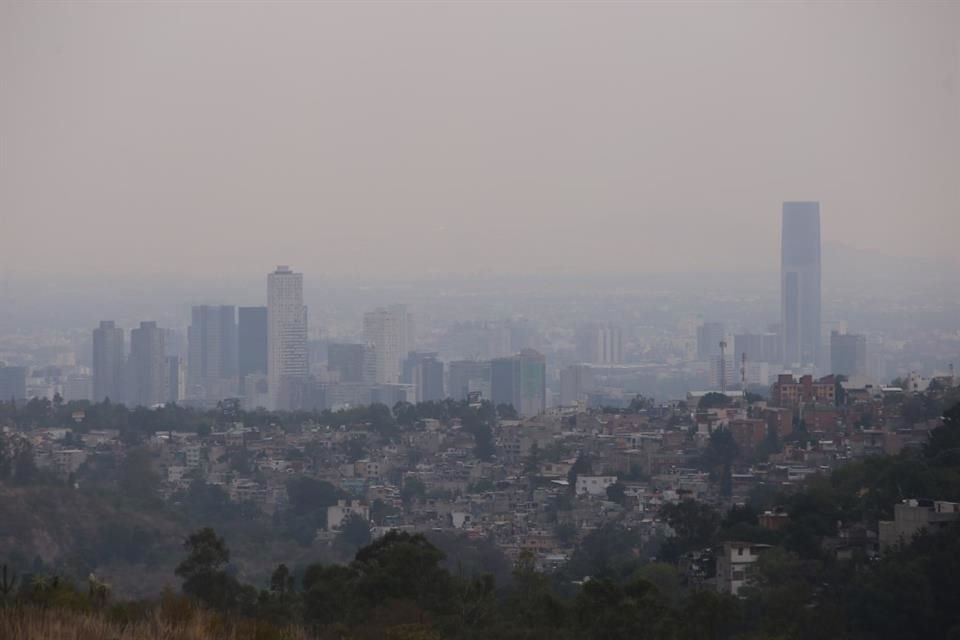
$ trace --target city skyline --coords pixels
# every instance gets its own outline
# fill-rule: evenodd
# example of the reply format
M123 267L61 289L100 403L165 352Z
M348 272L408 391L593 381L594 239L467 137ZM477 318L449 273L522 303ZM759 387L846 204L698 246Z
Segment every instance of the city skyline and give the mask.
M359 638L615 640L642 638L914 640L957 636L960 533L960 0L526 0L278 1L0 0L0 636L15 638Z

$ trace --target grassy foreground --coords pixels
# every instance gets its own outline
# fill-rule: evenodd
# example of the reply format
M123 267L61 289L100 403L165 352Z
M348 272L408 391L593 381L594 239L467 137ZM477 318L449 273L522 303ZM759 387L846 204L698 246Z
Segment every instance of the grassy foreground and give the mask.
M0 638L7 640L234 640L304 640L309 636L298 628L280 629L274 626L245 619L233 619L192 608L177 612L185 615L180 620L159 608L136 620L126 621L120 616L97 611L76 611L64 608L42 608L30 606L0 608Z

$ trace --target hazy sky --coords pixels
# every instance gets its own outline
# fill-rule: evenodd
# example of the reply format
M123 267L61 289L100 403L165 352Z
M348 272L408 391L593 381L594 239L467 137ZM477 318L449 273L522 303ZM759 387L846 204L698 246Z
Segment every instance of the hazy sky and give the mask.
M780 203L786 199L820 199L824 240L897 255L957 257L960 228L960 2L662 3L445 2L441 3L13 2L0 3L0 266L15 274L186 273L201 271L261 274L281 262L311 274L420 274L433 272L778 269Z

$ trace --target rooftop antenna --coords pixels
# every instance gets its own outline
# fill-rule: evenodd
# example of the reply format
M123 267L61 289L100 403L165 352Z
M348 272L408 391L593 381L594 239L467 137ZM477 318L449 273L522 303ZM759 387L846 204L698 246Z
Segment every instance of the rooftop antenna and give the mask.
M720 348L720 381L721 391L724 395L726 392L726 381L725 358L725 351L727 344L725 340L721 340L719 344Z

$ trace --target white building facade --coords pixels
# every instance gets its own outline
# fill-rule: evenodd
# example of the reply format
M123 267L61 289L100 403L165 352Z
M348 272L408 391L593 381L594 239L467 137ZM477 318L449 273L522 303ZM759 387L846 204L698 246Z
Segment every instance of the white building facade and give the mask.
M414 346L414 325L413 318L404 305L395 305L385 308L379 308L364 314L364 337L366 342L374 346L375 356L376 382L380 384L395 384L401 382L402 363Z
M267 277L268 319L268 385L269 409L290 409L292 388L295 383L308 375L307 344L307 309L303 303L303 274L293 272L289 267L282 265Z

